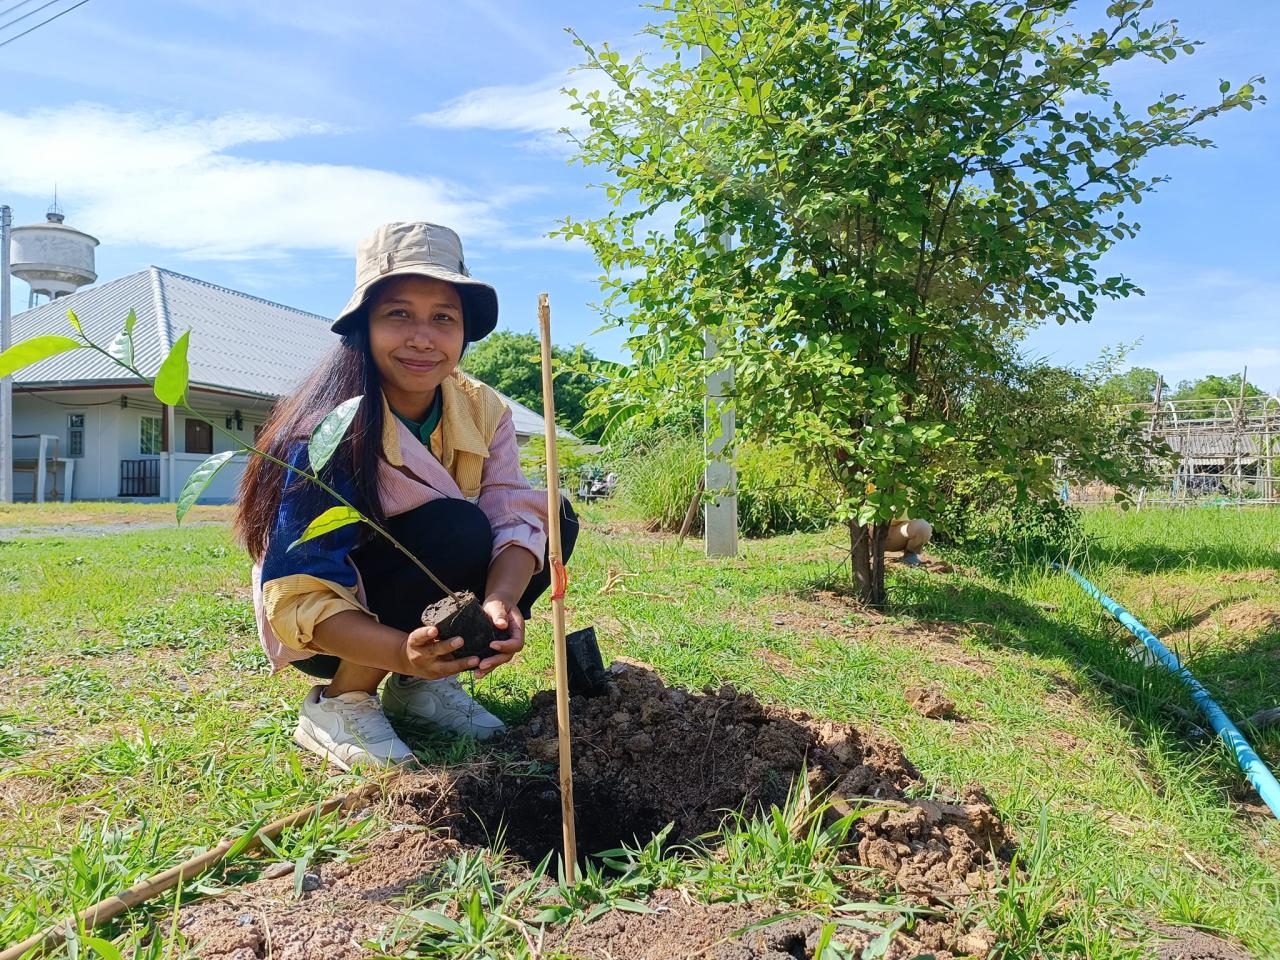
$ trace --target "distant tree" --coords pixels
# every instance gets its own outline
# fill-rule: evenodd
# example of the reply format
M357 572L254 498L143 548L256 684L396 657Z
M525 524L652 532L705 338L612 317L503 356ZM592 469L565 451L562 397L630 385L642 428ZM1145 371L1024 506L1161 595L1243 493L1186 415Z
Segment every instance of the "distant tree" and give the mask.
M1232 374L1228 376L1209 375L1196 380L1184 380L1179 382L1175 391L1171 394L1170 399L1179 400L1202 400L1226 398L1237 399L1241 396L1241 374ZM1253 384L1246 381L1244 388L1244 397L1261 396L1266 392Z
M1161 377L1158 372L1149 368L1134 367L1122 373L1112 375L1102 382L1098 389L1100 398L1104 403L1116 405L1120 404L1149 403L1153 401L1157 383Z
M461 363L464 371L536 411L541 411L543 407L539 339L533 334L497 331L469 347ZM559 425L573 432L581 439L594 443L602 427L582 424L587 405L587 396L598 381L586 370L600 361L584 346L571 350L553 346L553 358L564 366L557 370L555 379L556 418Z
M1224 399L1237 402L1241 396L1242 374L1232 374L1227 376L1210 375L1197 379L1180 381L1170 396L1171 400L1188 401L1179 407L1181 415L1194 418L1207 418L1226 413L1226 408L1220 409L1217 401ZM1251 383L1244 382L1244 397L1264 396L1264 391Z
M661 0L650 35L666 49L656 65L583 43L589 66L606 77L576 96L589 128L579 139L581 161L604 168L612 211L596 219L567 221L560 235L587 242L605 270L605 319L631 332L626 347L639 359L601 393L601 406L624 410L675 390L696 395L709 372L735 370L734 407L743 438L785 441L839 491L835 519L848 524L853 575L864 603L884 604L884 541L892 518L935 505L948 464L975 460L955 447L982 443L994 470L1020 472L1024 460L1037 464L1023 481L1043 492L1053 483L1033 437L1003 417L973 437L955 422L967 392L1006 361L1009 333L1052 319L1060 323L1090 320L1100 299L1128 297L1137 288L1125 277L1099 275L1099 258L1139 228L1126 213L1165 178L1137 173L1151 152L1170 145L1208 146L1198 129L1209 117L1259 101L1254 85L1223 82L1213 103L1193 107L1175 92L1128 109L1114 100L1108 70L1141 59L1163 64L1195 49L1174 22L1151 19L1152 0L1115 0L1102 10L1063 0ZM1081 462L1106 465L1105 439L1076 432L1070 442L1098 451ZM720 343L715 357L703 356L708 332Z

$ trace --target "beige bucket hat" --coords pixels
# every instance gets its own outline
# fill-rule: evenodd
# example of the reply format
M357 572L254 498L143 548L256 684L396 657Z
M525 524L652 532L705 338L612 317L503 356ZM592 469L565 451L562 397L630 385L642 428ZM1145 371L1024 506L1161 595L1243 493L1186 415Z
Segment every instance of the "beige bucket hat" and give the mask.
M461 241L457 234L447 227L425 222L393 222L381 226L358 244L356 256L356 286L351 299L332 325L332 332L346 334L361 321L371 290L379 281L396 276L419 275L449 282L457 288L462 302L467 341L477 341L488 335L496 326L498 315L497 293L492 286L471 278L465 263Z

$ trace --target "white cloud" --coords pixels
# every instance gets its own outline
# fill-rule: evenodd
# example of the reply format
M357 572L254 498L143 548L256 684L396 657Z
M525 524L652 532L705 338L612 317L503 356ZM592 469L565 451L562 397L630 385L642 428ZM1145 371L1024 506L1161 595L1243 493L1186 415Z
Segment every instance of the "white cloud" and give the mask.
M583 126L583 116L570 109L571 100L562 90L569 82L567 75L562 74L530 85L502 85L479 88L468 92L448 102L437 110L420 114L413 118L414 122L425 126L455 129L474 128L532 133L550 133L567 127L571 129Z
M240 258L309 250L349 254L354 238L387 220L423 218L454 225L465 238L497 233L496 209L521 193L481 198L462 186L439 177L411 176L374 168L284 160L249 160L228 152L242 144L285 141L298 136L332 132L334 128L298 119L239 114L202 119L179 115L124 113L91 104L20 114L0 113L0 191L45 199L56 180L74 224L108 242L152 245L200 258Z

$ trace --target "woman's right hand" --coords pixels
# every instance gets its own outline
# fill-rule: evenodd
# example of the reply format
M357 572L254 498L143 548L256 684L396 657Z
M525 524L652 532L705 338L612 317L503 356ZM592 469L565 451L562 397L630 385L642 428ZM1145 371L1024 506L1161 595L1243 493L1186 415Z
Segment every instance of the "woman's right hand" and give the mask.
M434 626L423 626L408 634L403 651L406 669L399 672L431 680L440 679L476 668L480 662L479 657L454 658L452 653L464 643L462 637L454 637L444 640L438 640L438 628Z

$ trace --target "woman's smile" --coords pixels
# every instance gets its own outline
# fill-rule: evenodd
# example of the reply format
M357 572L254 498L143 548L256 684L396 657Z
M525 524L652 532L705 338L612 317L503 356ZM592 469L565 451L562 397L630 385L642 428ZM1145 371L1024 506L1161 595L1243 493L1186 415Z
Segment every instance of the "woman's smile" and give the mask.
M431 360L419 357L396 356L395 359L410 371L416 373L428 373L436 368L439 364L439 360Z

